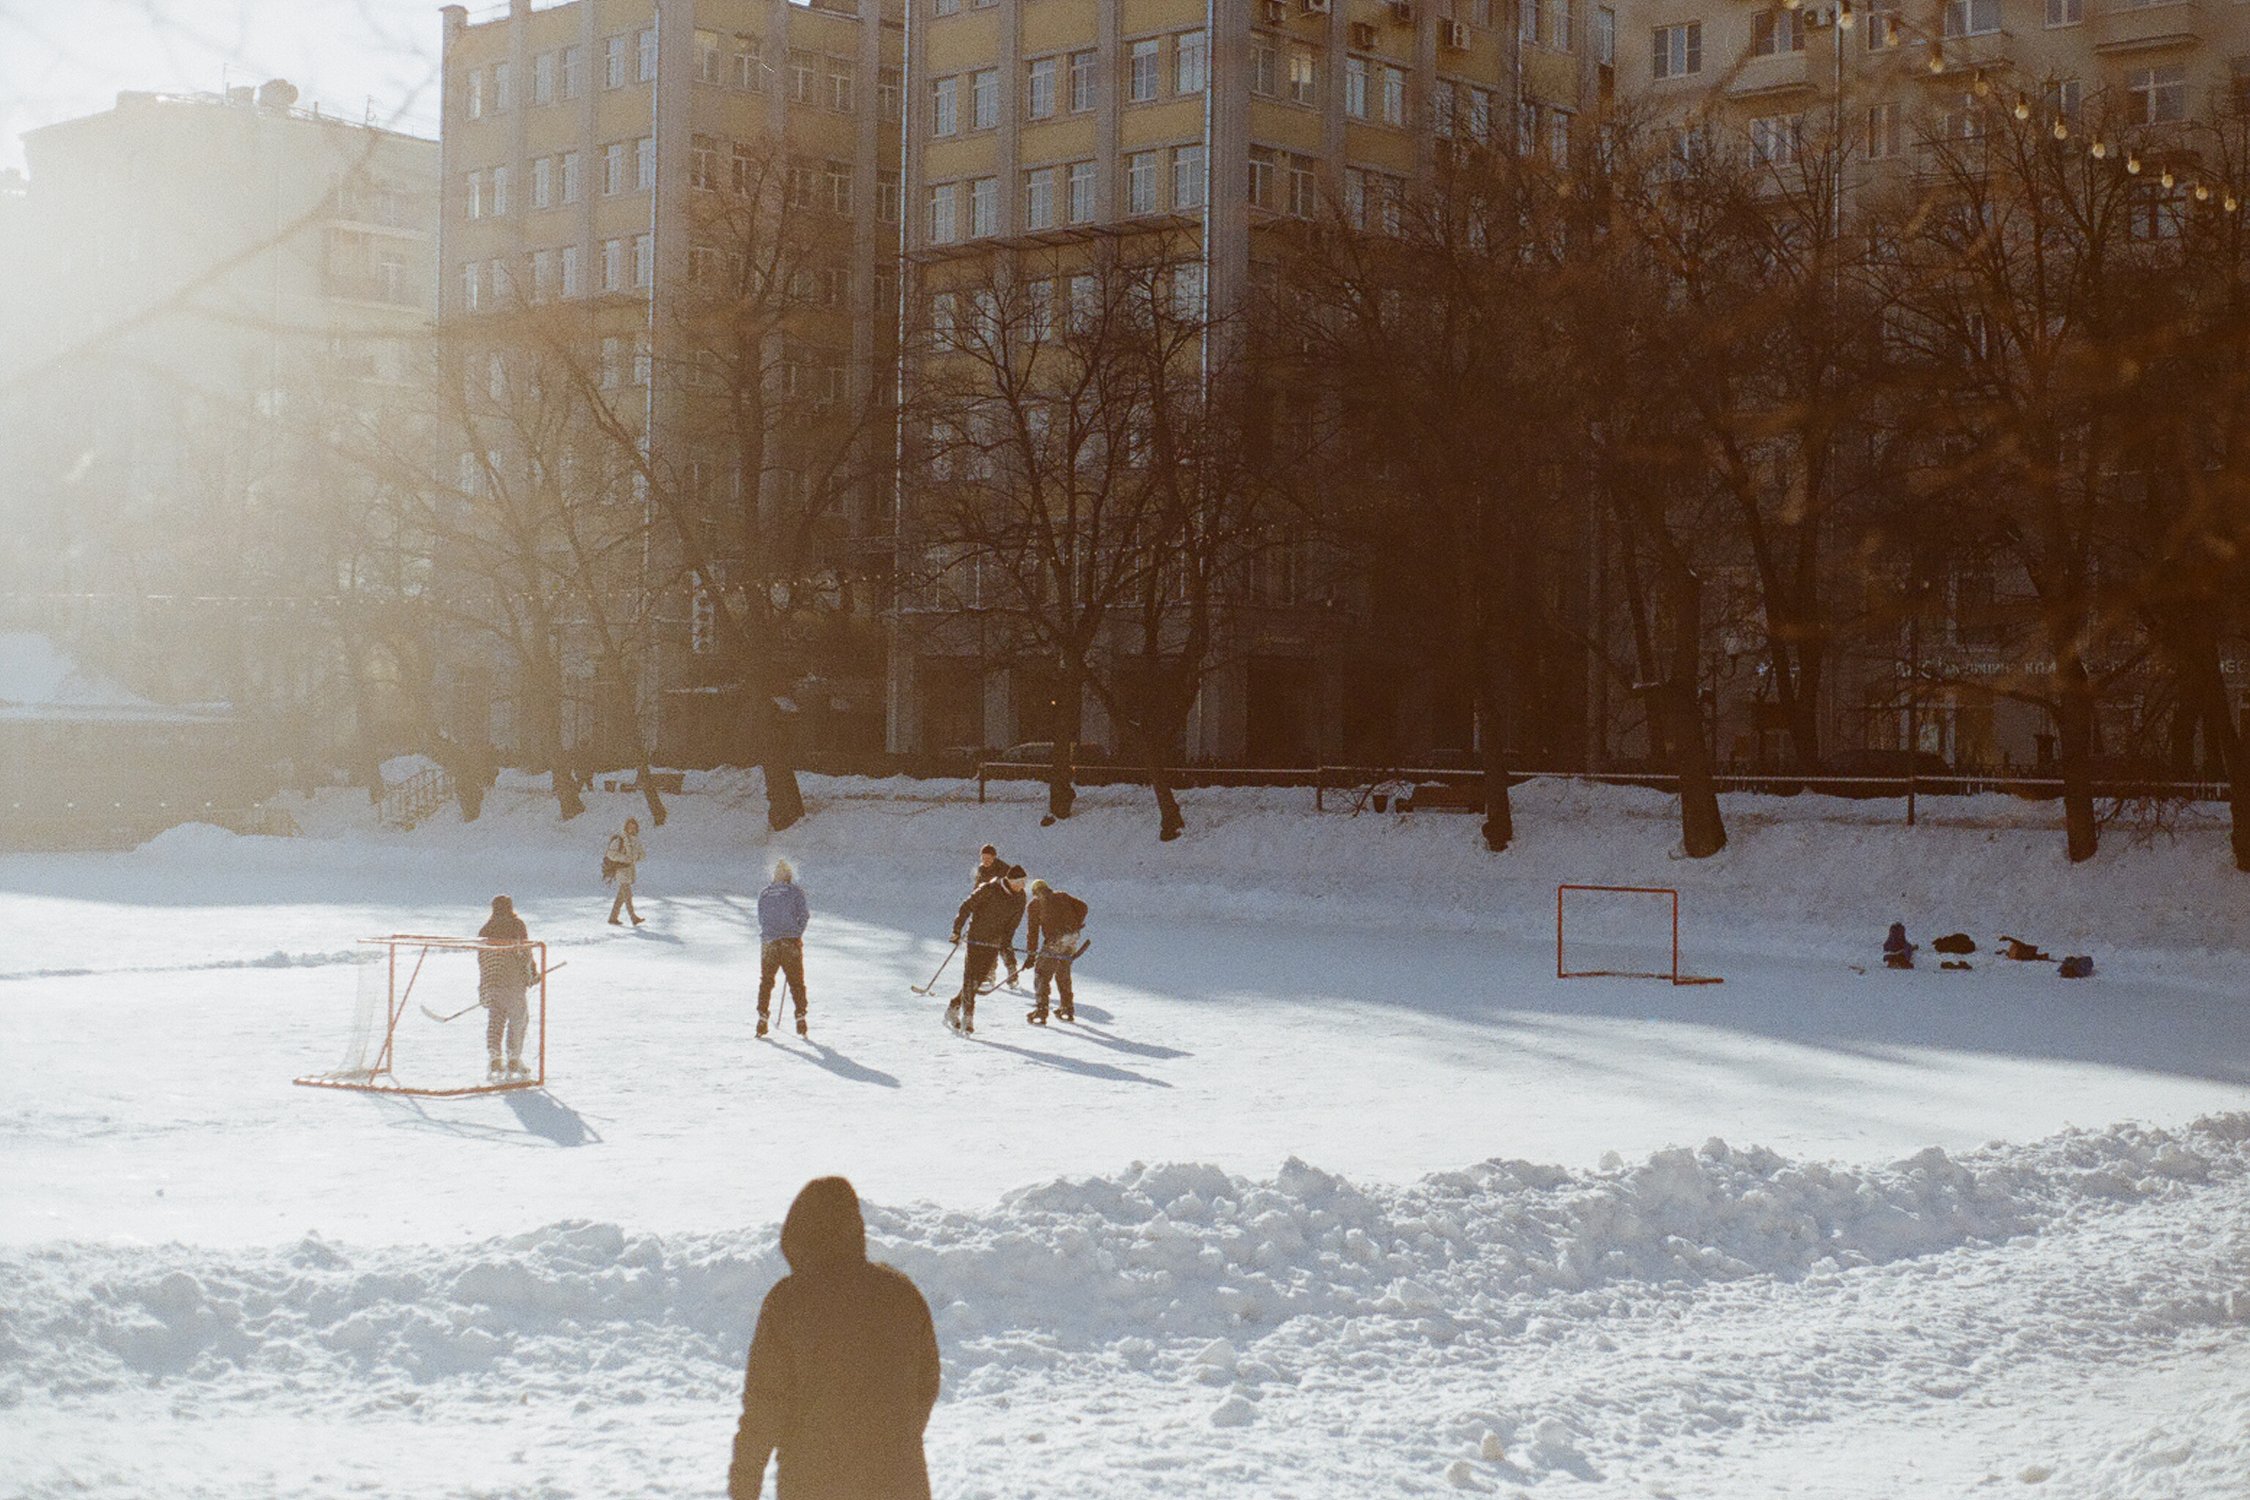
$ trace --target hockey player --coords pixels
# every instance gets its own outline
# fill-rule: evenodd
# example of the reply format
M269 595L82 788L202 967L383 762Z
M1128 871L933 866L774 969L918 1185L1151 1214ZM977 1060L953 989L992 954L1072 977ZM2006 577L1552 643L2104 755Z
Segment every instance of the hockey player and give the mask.
M794 881L793 869L787 860L776 861L772 882L760 894L757 905L762 940L760 985L758 990L756 1035L763 1037L769 1033L769 1004L778 973L785 977L795 1008L797 1034L807 1036L807 998L803 964L803 934L809 921L809 904L803 890Z
M490 917L477 934L488 945L478 949L479 1001L487 1010L488 1078L526 1073L521 1056L528 1023L527 988L540 980L533 951L528 947L528 928L513 908L511 898L504 894L493 897Z
M1003 876L1010 867L998 854L994 845L988 843L980 848L979 860L972 873L972 891L989 881ZM1018 982L1019 962L1012 940L1000 950L1006 967L1008 984L1013 985Z
M1057 995L1056 1015L1066 1023L1074 1021L1071 965L1080 950L1083 928L1089 911L1084 902L1065 892L1056 891L1044 880L1030 881L1024 949L1035 965L1035 1007L1026 1018L1031 1024L1046 1025L1049 1014L1049 990L1052 983Z
M609 925L621 925L619 914L621 909L629 916L634 927L644 924L632 901L638 865L646 855L639 836L640 826L636 818L628 818L621 832L611 836L605 850L603 868L605 879L614 879L617 890L608 919Z
M966 925L968 942L962 987L946 1011L946 1023L965 1033L973 1033L975 1001L980 988L994 975L1002 949L1012 949L1015 932L1025 910L1024 871L1020 866L1007 866L1003 874L980 885L959 907L951 936L959 943Z

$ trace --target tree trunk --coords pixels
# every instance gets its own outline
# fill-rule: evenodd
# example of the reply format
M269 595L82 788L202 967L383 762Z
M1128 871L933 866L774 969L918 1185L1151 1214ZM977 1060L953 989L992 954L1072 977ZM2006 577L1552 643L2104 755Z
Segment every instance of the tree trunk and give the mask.
M2093 685L2082 657L2075 649L2065 649L2057 654L2058 703L2056 708L2068 860L2075 864L2089 859L2097 852L2098 840L2093 783L2096 721Z
M1059 821L1071 816L1075 804L1074 764L1077 741L1083 722L1083 685L1077 673L1065 670L1053 725L1054 736L1048 779L1048 820Z
M1679 793L1683 849L1688 857L1701 859L1716 854L1726 846L1727 838L1714 784L1710 750L1704 736L1697 690L1700 673L1700 579L1687 567L1668 568L1672 638L1670 671L1661 696L1669 706L1669 732Z
M1513 841L1513 819L1507 762L1508 721L1505 704L1506 684L1500 680L1503 674L1497 659L1498 653L1488 647L1482 669L1477 675L1476 707L1483 790L1484 816L1480 831L1489 852L1504 852Z
M759 670L747 670L742 676L749 695L748 708L751 736L764 788L769 827L773 831L786 830L804 817L805 807L780 711Z
M652 827L661 828L667 820L666 807L654 782L650 759L644 748L638 758L636 770L639 787L651 819Z
M561 818L567 821L585 812L585 805L578 788L575 773L558 758L551 767L551 788L556 798Z
M1179 838L1184 831L1184 819L1170 780L1169 772L1163 756L1152 753L1148 758L1147 767L1160 815L1159 842L1169 842Z
M2246 748L2232 716L2220 663L2217 627L2207 610L2197 610L2193 619L2180 621L2159 633L2179 685L2183 720L2201 719L2209 752L2227 783L2231 820L2230 844L2236 870L2250 873L2250 764L2246 764Z

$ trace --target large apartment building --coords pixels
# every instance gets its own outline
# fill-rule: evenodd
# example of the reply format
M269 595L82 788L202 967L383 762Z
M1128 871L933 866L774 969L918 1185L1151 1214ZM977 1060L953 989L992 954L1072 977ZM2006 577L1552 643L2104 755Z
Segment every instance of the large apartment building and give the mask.
M1277 256L1273 238L1297 222L1334 217L1375 229L1405 193L1432 179L1448 140L1513 133L1530 148L1567 156L1576 132L1590 130L1615 84L1616 7L1562 0L1513 6L1498 0L1057 0L912 0L909 26L905 244L911 304L1020 261L1028 274L1067 276L1072 245L1161 240L1215 323L1236 315ZM1406 756L1471 743L1466 685L1382 651L1366 589L1311 582L1330 573L1283 548L1228 603L1226 634L1180 750L1191 759L1301 765L1318 758ZM1047 667L964 609L902 591L893 661L891 748L929 750L1046 738ZM1096 704L1087 703L1083 738L1115 745ZM906 514L901 535L911 552L916 516Z
M881 0L579 0L542 7L518 0L475 18L461 5L444 8L444 211L440 277L444 327L456 348L505 339L512 319L568 317L610 407L637 432L646 469L626 489L646 508L651 481L689 495L718 533L702 557L666 545L669 528L652 514L636 514L653 545L632 563L632 585L648 602L627 667L582 629L566 631L564 749L581 758L614 759L620 695L662 759L691 763L743 758L748 685L715 633L714 590L775 617L766 648L788 659L776 679L803 749L879 748L885 674L877 592L889 553L889 391L895 311L903 23ZM519 748L510 663L456 685L457 733ZM789 556L777 560L778 532L793 534Z
M354 659L334 628L337 571L355 550L371 490L334 441L340 431L383 423L411 387L413 351L433 313L438 143L300 106L296 89L280 80L217 94L120 93L115 108L27 133L28 176L0 187L13 252L0 345L0 421L11 457L0 493L7 615L67 642L83 659L148 697L175 702L220 700L279 724L291 752L321 758L346 745L370 701L354 684L395 675L393 663Z

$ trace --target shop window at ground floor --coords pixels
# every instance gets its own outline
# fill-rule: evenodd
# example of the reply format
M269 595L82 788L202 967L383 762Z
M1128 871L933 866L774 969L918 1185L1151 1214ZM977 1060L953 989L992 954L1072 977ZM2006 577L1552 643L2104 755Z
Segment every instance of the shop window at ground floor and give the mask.
M985 746L983 670L977 659L961 657L923 657L917 664L916 685L921 744L924 750L932 753L955 749L980 749Z
M1245 753L1250 765L1299 767L1315 763L1315 715L1317 708L1317 678L1311 663L1285 658L1260 658L1247 663Z

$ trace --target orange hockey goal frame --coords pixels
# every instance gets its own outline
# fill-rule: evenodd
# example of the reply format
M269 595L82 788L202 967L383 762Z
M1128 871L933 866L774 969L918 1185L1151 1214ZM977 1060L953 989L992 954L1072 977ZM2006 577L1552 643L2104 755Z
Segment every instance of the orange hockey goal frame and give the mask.
M367 1017L369 1040L361 1065L297 1077L292 1081L299 1086L423 1097L454 1097L505 1092L544 1087L547 1031L547 975L549 968L546 944L539 941L501 942L437 935L402 933L361 939L360 944L385 948L371 963L383 972L374 980L380 987L380 1011ZM539 970L528 1026L536 1041L537 1065L527 1074L458 1087L428 1087L401 1082L392 1071L399 1024L406 1018L424 962L433 951L512 951L529 953ZM401 974L400 949L415 949L412 962Z
M1556 966L1558 979L1593 977L1612 977L1665 980L1676 986L1723 983L1723 978L1683 973L1681 969L1680 946L1679 891L1674 888L1579 884L1560 884L1556 894ZM1607 969L1573 969L1567 965L1565 914L1566 894L1574 891L1612 894L1657 896L1668 898L1670 923L1670 971Z

